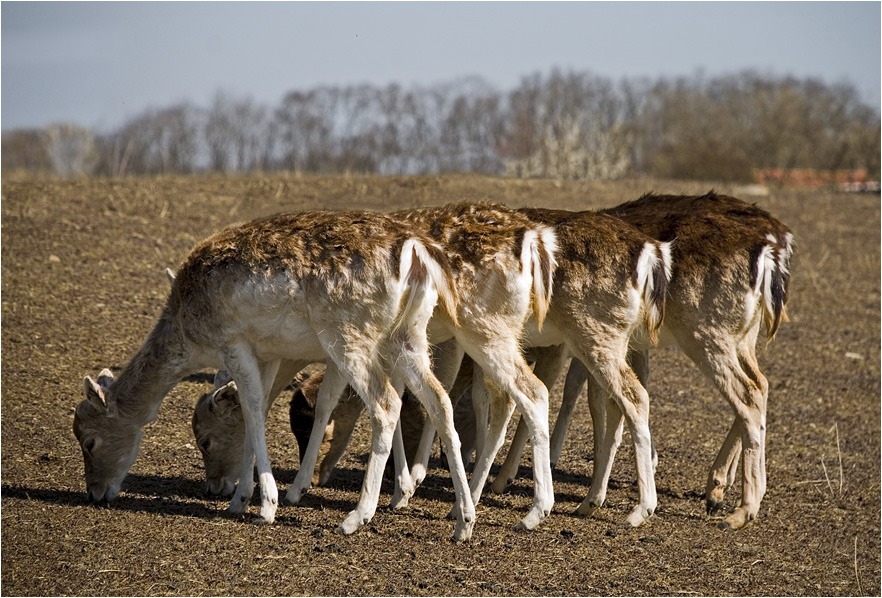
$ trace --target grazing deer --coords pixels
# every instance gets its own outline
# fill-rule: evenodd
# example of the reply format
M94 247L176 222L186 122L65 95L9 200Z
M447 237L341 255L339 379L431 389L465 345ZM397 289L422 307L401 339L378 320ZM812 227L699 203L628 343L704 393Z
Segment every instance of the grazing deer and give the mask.
M513 398L527 422L536 455L534 506L516 527L531 530L548 516L554 501L548 450L548 390L533 374L521 354L520 343L527 320L531 315L541 324L550 301L555 245L554 233L547 227L535 224L514 210L495 204L455 204L436 208L426 208L393 214L393 218L420 235L425 235L444 248L453 273L452 283L458 298L455 315L437 309L429 325L429 335L436 348L434 357L437 376L448 388L452 384L465 351L481 367L499 395ZM322 436L331 412L319 413L320 395L311 439L297 477L286 497L287 503L296 504L310 484ZM392 507L403 506L415 488L413 484L407 489L397 488ZM454 450L441 438L450 460Z
M338 529L349 534L372 518L400 407L399 391L407 384L425 405L433 425L439 426L449 457L458 507L454 538L469 539L474 523L474 507L468 491L449 399L431 370L425 327L440 299L441 310L455 325L457 305L446 255L429 240L385 216L367 212L312 212L272 216L222 231L195 247L176 275L165 309L142 347L115 382L105 369L96 380L85 377L86 399L77 406L73 427L84 454L87 493L92 501L103 502L117 497L124 477L137 456L143 426L156 418L162 399L181 378L207 367L221 367L229 372L238 389L245 432L242 469L229 511L243 513L254 490L252 469L255 456L261 492L260 520L271 524L279 502L265 441L265 402L282 362L328 362L317 404L332 406L348 382L366 402L373 428L372 451L359 503Z
M521 355L521 340L527 319L532 316L542 320L550 300L555 244L553 232L549 228L537 225L512 209L492 204L460 204L412 211L393 215L403 225L437 242L443 247L454 274L452 282L458 298L457 309L453 315L437 309L429 327L431 341L437 345L433 356L438 378L447 387L452 386L465 352L482 365L496 388L513 397L531 425L537 465L534 506L519 524L519 528L532 529L548 515L553 504L553 492L548 454L548 390L533 374ZM309 444L301 459L300 471L286 497L286 502L295 505L311 483L323 435L331 414L319 396ZM405 505L417 486L409 475L400 474L396 479L396 493L391 502L394 509ZM211 430L217 418L207 408L193 414L201 428ZM273 388L280 391L291 379L296 363ZM396 442L393 449L403 455L403 443ZM267 410L275 395L270 393L264 406ZM450 459L450 448L442 437Z
M765 211L734 198L710 193L699 197L652 195L603 211L625 221L658 240L673 241L673 273L668 290L660 347L676 343L722 393L734 410L736 418L709 473L705 497L709 514L720 509L725 491L734 484L741 447L745 447L741 502L734 512L721 523L721 527L739 528L756 516L765 490L765 419L768 385L756 361L755 346L761 325L765 327L767 342L771 341L785 315L793 237L789 229ZM579 360L573 359L566 379L564 397L552 437L552 463L556 463L561 453L564 436L580 391L590 374ZM525 439L520 425L509 452L491 489L500 493L513 478ZM595 444L605 435L603 396L597 385L589 384L589 408L593 420ZM645 387L649 375L647 346L632 342L629 359ZM614 443L620 443L621 429L614 429Z
M670 268L667 244L657 243L616 219L587 213L574 216L571 222L555 227L566 232L567 245L559 250L566 258L555 274L555 285L564 284L563 296L553 295L544 312L549 315L540 331L541 318L534 316L528 324L525 344L537 346L549 345L547 351L560 356L559 345L566 341L581 353L592 356L590 362L621 399L635 428L641 430L645 445L649 440L645 416L634 415L634 404L645 406L649 399L625 361L628 338L640 326L651 332L658 328L663 309L664 288ZM505 426L514 407L499 383L498 368L492 365L499 355L487 354L488 335L497 335L504 328L498 311L481 304L501 296L485 278L483 284L474 284L475 273L469 273L469 284L458 284L460 329L439 329L434 318L430 326L432 340L446 339L452 332L484 372L493 397L490 424L486 443L476 464L470 485L474 499L479 497L494 457L503 439ZM472 272L467 260L480 264L466 244L473 243L467 227L449 225L446 218L434 221L439 215L436 210L428 219L424 212L403 214L407 222L417 222L416 230L425 231L449 251L451 262L462 270ZM542 451L534 449L536 487L533 510L518 527L530 528L547 515L540 502L544 489ZM628 521L637 526L654 508L656 499L650 470L642 467L641 504ZM448 359L435 358L449 371L459 363L455 356L457 345L444 344L455 357ZM508 271L530 272L538 266L544 272L541 256L530 268L509 263ZM547 427L542 430L540 419L532 435L547 439ZM506 339L509 355L520 354L520 347ZM519 366L525 379L534 378L524 363ZM316 420L313 435L322 429ZM522 245L520 255L531 253ZM484 340L476 344L469 335ZM482 237L482 245L493 241Z

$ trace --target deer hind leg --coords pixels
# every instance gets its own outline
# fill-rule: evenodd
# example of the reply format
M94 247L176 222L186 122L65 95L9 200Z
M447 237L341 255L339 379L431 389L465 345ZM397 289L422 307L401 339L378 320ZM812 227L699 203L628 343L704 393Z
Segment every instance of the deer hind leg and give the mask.
M371 451L359 499L355 509L351 511L337 529L339 533L349 535L372 520L377 507L384 469L391 451L397 422L400 414L401 400L387 375L373 364L365 364L361 367L353 367L347 373L351 375L350 384L364 398L372 428L372 438Z
M228 509L231 513L242 513L246 511L254 490L254 481L253 468L256 460L261 496L260 521L269 524L273 523L278 504L278 491L272 472L266 444L264 405L266 398L266 390L271 386L279 367L279 361L259 363L250 348L243 343L231 348L224 358L225 366L237 385L245 428L245 441L243 449L243 464L239 482Z
M315 406L315 417L307 448L301 459L300 467L293 483L286 494L284 501L286 505L297 505L311 485L323 438L332 413L338 401L346 386L346 381L335 362L329 359L325 370L324 378L319 389Z
M496 478L491 486L491 490L496 493L501 493L511 484L516 476L528 435L528 430L525 420L521 417L505 459ZM562 344L548 347L535 348L537 358L534 368L534 375L545 385L546 389L550 389L554 386L568 354ZM561 451L554 452L554 441L553 436L550 442L550 462L553 468Z
M454 540L459 542L470 539L475 521L475 509L469 490L468 482L461 454L460 442L454 426L452 403L443 386L433 373L428 355L428 345L425 336L409 331L406 339L402 330L396 333L399 341L397 358L392 360L396 365L396 372L400 374L409 388L422 404L432 425L438 432L450 467L457 503L457 521L454 531Z
M605 405L606 397L600 385L594 381L588 380L588 404L593 426L593 441L596 448L600 443L605 431ZM648 391L649 371L649 358L648 351L629 350L627 357L628 362L644 389ZM587 370L578 359L573 359L568 378L572 375L574 385L582 383L582 376L591 378ZM657 469L658 459L657 452L653 441L651 441L651 452L653 471ZM567 398L565 390L565 402Z
M601 350L597 346L592 353L596 357L593 363L583 359L600 385L609 395L606 404L606 422L601 449L595 457L595 473L588 496L578 510L579 514L589 514L603 503L616 447L620 441L621 417L627 422L634 447L640 501L626 519L625 524L634 527L638 526L654 513L657 503L657 497L654 478L653 451L651 436L649 429L649 395L625 359L618 359L616 350L612 348ZM616 431L610 436L610 430Z
M463 342L475 362L501 391L513 399L528 427L533 448L534 484L534 504L526 517L517 524L516 529L533 529L547 517L554 503L554 497L549 455L548 412L548 390L529 368L516 342L497 339L494 343L487 339L464 339ZM485 451L481 458L492 462L496 455Z
M436 346L433 353L434 371L436 377L446 389L452 388L464 355L463 349L456 340L451 339ZM428 462L436 436L436 430L431 420L427 418L413 464L411 468L411 474L415 485L419 486L426 476Z
M602 507L605 501L612 467L617 450L621 443L622 439L624 420L623 414L612 398L600 389L597 383L589 384L589 398L594 393L594 402L599 404L597 413L593 415L595 421L600 421L601 433L595 432L593 470L590 488L586 497L577 509L579 515L592 516L596 510ZM595 423L595 429L599 428Z
M722 475L729 475L737 463L737 441L736 432L740 430L742 471L742 494L740 503L733 512L721 523L719 527L738 529L756 517L766 488L765 459L766 397L769 385L759 370L751 349L746 349L742 346L723 345L715 346L695 357L702 370L729 402L735 413L736 419L715 463Z
M470 483L470 488L473 501L478 502L487 479L495 456L501 447L505 439L505 432L514 409L514 403L507 394L498 387L492 379L485 379L480 385L488 396L489 402L489 416L484 443L482 449L478 451ZM478 382L477 376L474 382ZM480 371L476 369L476 374Z
M737 417L733 423L716 458L709 471L705 495L706 509L709 515L716 515L723 506L725 493L734 485L738 464L741 454L741 446L742 430L740 421Z

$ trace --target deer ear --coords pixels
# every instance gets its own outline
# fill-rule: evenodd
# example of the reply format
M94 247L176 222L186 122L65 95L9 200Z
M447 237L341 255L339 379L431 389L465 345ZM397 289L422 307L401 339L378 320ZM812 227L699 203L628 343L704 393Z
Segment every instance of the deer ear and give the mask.
M104 368L98 375L97 383L100 387L106 391L115 381L115 378L113 374L110 369Z
M219 389L222 387L233 381L230 375L226 370L219 370L216 374L214 380L214 385L215 389Z
M84 387L86 398L93 407L101 412L106 411L107 407L104 387L87 375L84 379ZM99 375L99 380L102 378Z
M211 398L211 403L214 407L213 411L219 416L225 418L231 417L234 412L240 408L239 397L237 387L235 381L230 381L213 392Z

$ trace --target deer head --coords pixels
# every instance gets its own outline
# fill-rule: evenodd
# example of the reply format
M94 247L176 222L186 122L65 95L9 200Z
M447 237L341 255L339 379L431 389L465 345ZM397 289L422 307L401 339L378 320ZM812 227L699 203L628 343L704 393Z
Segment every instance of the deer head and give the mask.
M194 411L192 425L197 445L202 455L206 474L206 491L212 495L229 495L234 491L237 478L241 470L245 437L245 429L236 385L225 371L219 371L215 377L214 390L202 396L198 401Z
M141 427L135 423L120 418L110 391L114 382L114 376L107 368L100 372L96 381L87 376L84 380L85 399L78 404L75 413L73 431L80 444L84 458L87 492L90 500L97 503L106 503L119 495L123 479L136 458L142 436Z

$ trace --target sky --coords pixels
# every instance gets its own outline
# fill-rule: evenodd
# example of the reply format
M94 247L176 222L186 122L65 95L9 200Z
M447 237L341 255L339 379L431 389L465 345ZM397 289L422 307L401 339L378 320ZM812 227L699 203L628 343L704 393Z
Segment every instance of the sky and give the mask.
M0 128L7 130L68 122L106 132L150 108L161 108L185 101L208 108L217 92L275 107L287 92L326 85L389 84L424 87L477 75L502 92L516 88L523 77L556 69L591 73L613 79L730 75L746 70L777 76L814 77L828 84L852 84L865 102L880 109L881 2L239 2L1 2L0 7L2 78L0 85Z

